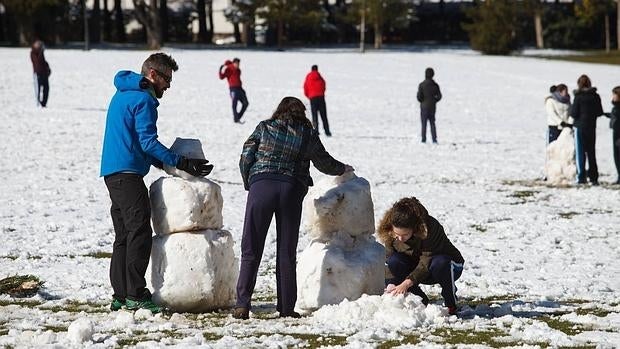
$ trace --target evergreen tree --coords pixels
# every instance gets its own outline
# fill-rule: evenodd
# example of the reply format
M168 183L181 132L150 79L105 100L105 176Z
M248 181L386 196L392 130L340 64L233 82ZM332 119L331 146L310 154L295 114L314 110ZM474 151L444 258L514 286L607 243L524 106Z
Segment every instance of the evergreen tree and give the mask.
M365 9L366 16L365 21L372 25L374 36L374 47L378 49L382 48L384 32L386 31L390 32L397 28L404 28L408 26L410 22L415 16L415 10L413 2L405 0L354 0L351 7L351 11L349 11L350 17L355 23L359 23L362 12Z
M473 22L463 24L464 29L469 33L471 47L485 54L491 54L500 55L507 54L516 48L517 44L518 4L510 0L486 0L485 2L471 8L465 10L467 17Z
M43 37L45 34L50 35L49 31L42 27L40 31L35 33L35 24L40 21L45 22L50 22L44 19L54 12L55 6L61 6L66 3L66 0L2 0L8 14L13 15L16 21L18 38L19 44L24 45L29 44L35 36L49 42L53 38Z

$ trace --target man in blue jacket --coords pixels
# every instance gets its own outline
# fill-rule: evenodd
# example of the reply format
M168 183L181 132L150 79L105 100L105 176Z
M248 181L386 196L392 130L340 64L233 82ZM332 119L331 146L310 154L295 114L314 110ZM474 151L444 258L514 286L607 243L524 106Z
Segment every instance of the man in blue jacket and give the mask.
M142 177L147 174L151 165L161 168L166 164L200 177L208 175L214 167L203 159L189 159L174 153L159 142L156 128L158 101L169 87L172 80L172 72L178 70L178 65L172 57L163 53L155 53L148 57L142 66L141 74L128 71L119 71L114 78L114 84L117 90L110 103L106 119L100 174L104 179L112 202L111 213L115 234L110 270L110 278L114 293L110 309L117 310L124 306L130 310L144 308L156 313L163 310L151 301L150 291L146 287L145 273L149 262L152 240L152 229L150 223L151 212L148 192Z

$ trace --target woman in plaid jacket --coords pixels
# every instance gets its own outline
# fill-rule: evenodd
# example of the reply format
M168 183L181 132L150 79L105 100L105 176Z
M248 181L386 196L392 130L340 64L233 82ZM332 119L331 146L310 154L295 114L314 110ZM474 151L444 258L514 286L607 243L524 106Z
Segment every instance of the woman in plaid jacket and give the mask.
M277 309L281 317L300 317L294 310L297 295L296 282L296 254L303 199L307 192L309 186L313 185L309 172L310 160L320 172L331 175L341 175L347 171L353 171L352 167L333 158L325 149L311 123L305 115L306 108L300 100L294 97L284 97L271 118L260 122L244 144L240 162L240 169L245 188L249 192L247 201L241 248L241 265L237 288L237 300L233 316L240 319L248 319L251 300L264 247L266 236L274 213L276 217L277 245L276 270L277 290Z

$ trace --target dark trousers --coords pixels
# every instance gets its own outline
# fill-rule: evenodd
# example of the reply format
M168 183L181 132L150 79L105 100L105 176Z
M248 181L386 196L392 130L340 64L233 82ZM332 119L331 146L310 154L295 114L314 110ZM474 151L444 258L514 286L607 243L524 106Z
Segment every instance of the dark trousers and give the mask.
M618 176L617 180L617 184L620 184L620 131L613 130L612 134L613 148L613 155L616 168Z
M234 87L230 89L230 93L232 101L232 106L234 121L237 122L242 118L247 108L249 103L245 91L240 87ZM241 102L242 106L240 111L237 111L237 107L239 102Z
M426 143L426 136L427 122L431 123L430 124L431 134L433 142L437 142L437 137L435 121L435 109L425 108L421 108L421 141Z
M324 96L320 96L318 97L314 97L310 99L311 112L313 128L317 131L319 127L318 120L318 114L320 114L321 119L326 136L331 136L331 132L330 132L326 109L326 104Z
M578 182L585 183L586 175L592 183L598 182L598 171L595 152L596 134L596 128L575 128L575 150L576 154L577 176ZM586 158L588 163L588 169L586 172Z
M241 263L239 277L237 284L237 307L251 308L251 299L254 288L268 230L274 213L276 218L277 247L276 264L277 299L277 310L282 314L291 314L294 310L297 296L296 271L296 254L301 216L303 199L307 192L307 187L300 183L294 183L269 179L263 179L251 184L247 200L244 225L241 246Z
M111 213L115 234L110 270L110 278L114 293L114 297L120 300L127 298L133 300L142 300L150 298L150 293L146 286L145 274L149 261L152 242L152 230L150 225L151 211L147 189L141 175L126 173L119 173L105 177L105 181L112 202Z
M455 281L462 275L463 265L452 261L448 255L436 255L432 257L429 270L430 274L427 279L422 281L421 284L440 284L442 289L441 293L444 300L445 305L449 307L455 307L457 302ZM391 283L395 285L401 284L415 268L419 262L410 256L402 253L394 252L387 260L387 265L394 278L386 280L386 285ZM425 305L429 303L428 297L421 289L418 284L409 289L410 292L421 297L422 301Z
M49 80L47 75L35 74L35 96L39 105L45 108L47 103L49 92Z
M548 144L558 139L559 135L560 135L562 130L560 128L559 130L557 126L548 126Z

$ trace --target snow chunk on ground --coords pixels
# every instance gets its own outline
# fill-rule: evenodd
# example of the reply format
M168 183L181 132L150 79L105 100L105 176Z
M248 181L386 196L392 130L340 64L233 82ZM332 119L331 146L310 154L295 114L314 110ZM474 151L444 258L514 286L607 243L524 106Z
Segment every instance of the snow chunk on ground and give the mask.
M205 159L204 153L202 149L202 144L200 140L196 139L192 139L176 138L176 139L170 148L170 150L177 154L181 155L187 158L201 159ZM184 171L180 170L175 167L164 164L164 171L170 175L176 177L187 179L194 179L194 176Z
M375 230L374 210L369 181L357 176L352 172L347 172L341 176L335 177L329 177L321 181L311 188L305 200L305 228L310 231L312 237L328 237L337 232L346 232L352 235L373 235Z
M232 235L228 231L218 230L206 230L190 233L180 233L168 235L159 235L154 237L151 255L151 262L147 271L147 281L153 293L153 300L177 312L202 312L231 306L235 296L235 287L238 274L238 262L234 255Z
M67 336L70 341L77 344L91 341L94 331L94 327L92 322L87 318L79 318L71 323L68 328Z
M313 322L332 331L359 331L367 329L378 331L385 329L392 331L406 330L444 323L446 319L447 311L436 305L423 306L420 298L411 294L394 296L385 294L380 296L371 296L365 295L354 301L345 300L336 305L327 305L313 313L312 318Z
M161 177L150 186L150 197L152 213L153 227L156 234L166 234L189 231L211 229L217 230L222 228L223 224L222 210L223 204L220 185L204 178L194 178L190 180L173 177Z
M298 292L297 307L301 310L307 310L316 309L327 304L336 304L345 299L354 300L365 294L379 295L384 291L384 274L385 248L375 240L373 236L353 236L340 233L328 242L313 240L310 244L299 256L297 267Z
M572 129L568 127L565 127L558 138L547 146L547 159L545 167L545 171L548 183L555 185L564 185L573 183L575 181L576 173L575 155L574 134Z

